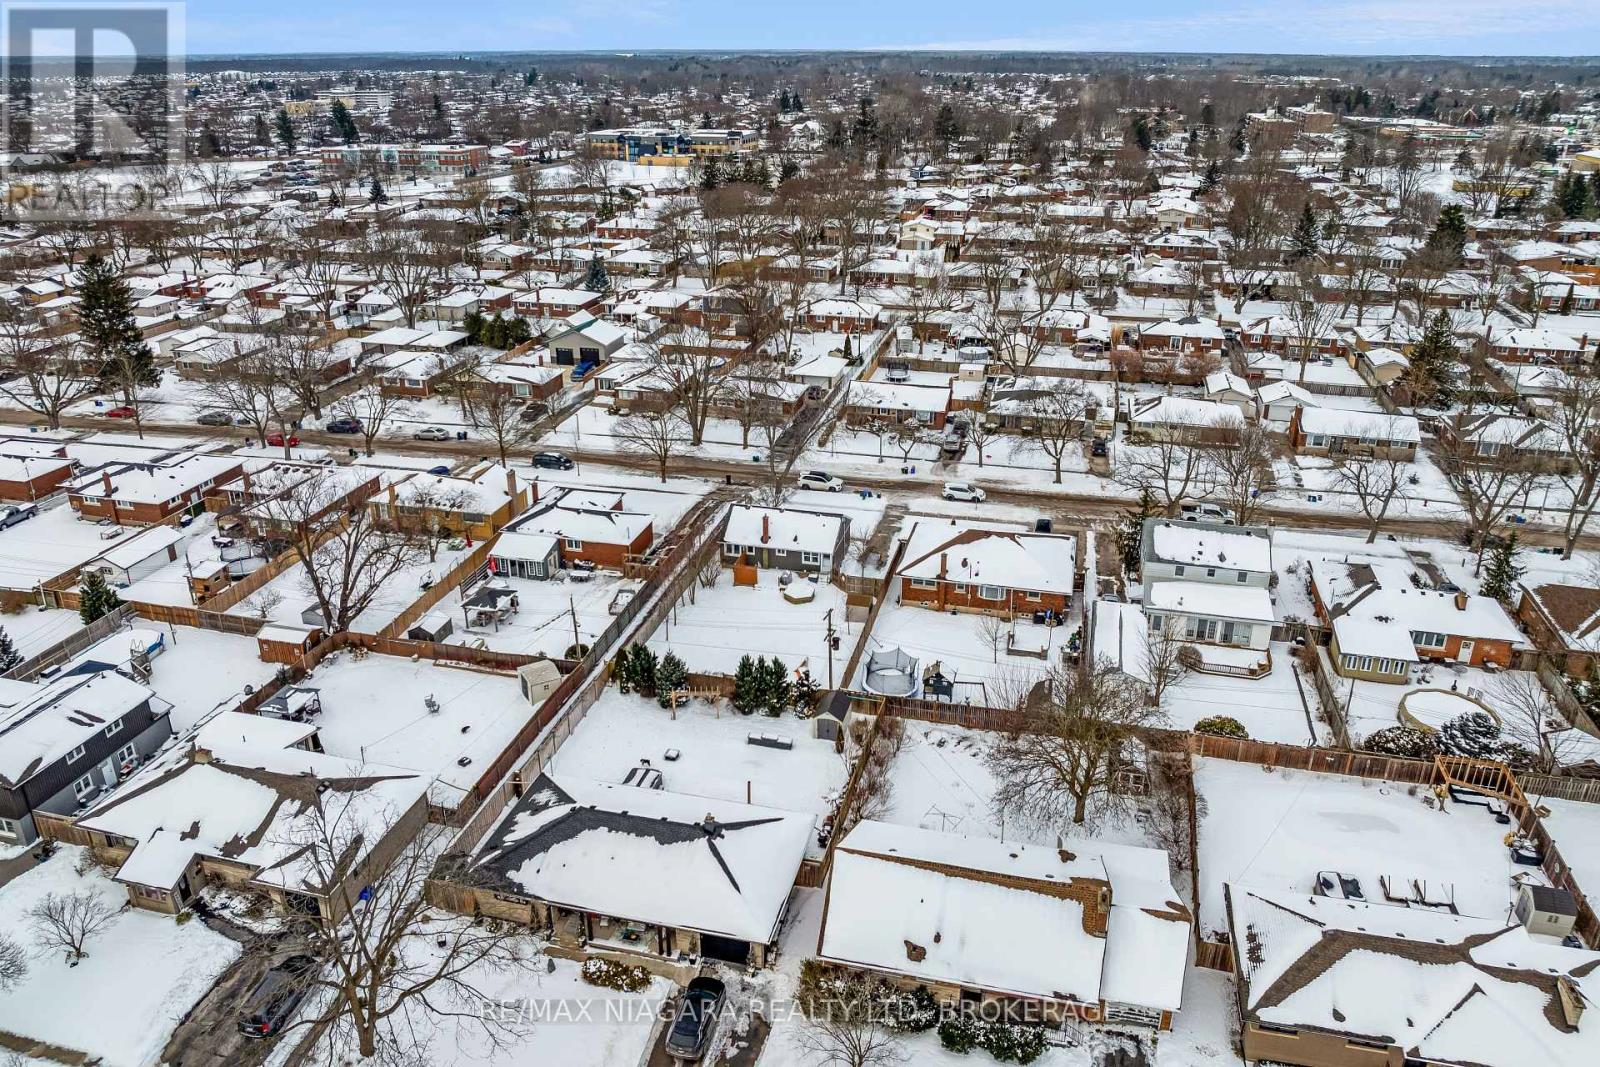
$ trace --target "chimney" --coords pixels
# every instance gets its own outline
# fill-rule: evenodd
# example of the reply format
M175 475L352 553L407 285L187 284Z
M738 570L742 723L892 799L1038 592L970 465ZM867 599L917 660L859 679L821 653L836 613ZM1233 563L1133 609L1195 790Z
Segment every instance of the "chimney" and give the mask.
M213 753L209 748L197 746L191 750L190 755L191 762L198 764L209 764L213 762Z
M940 557L940 564L938 576L941 580L947 578L948 566L948 558L947 553L941 552Z
M1465 611L1468 603L1468 595L1464 592L1458 592L1454 594L1455 607L1459 611Z
M515 472L508 467L506 473L506 484L508 495L511 499L514 507L516 498L518 492L517 483L517 478Z
M102 486L103 492L107 497L111 496L113 492L113 488L110 475L108 469L102 468Z
M1568 975L1558 975L1556 979L1556 987L1563 1017L1567 1025L1575 1031L1578 1027L1585 1007L1583 995Z
M770 518L765 512L762 516L762 527L761 542L766 545L770 540Z
M717 821L712 813L706 813L701 827L706 837L715 839L721 835L721 829Z

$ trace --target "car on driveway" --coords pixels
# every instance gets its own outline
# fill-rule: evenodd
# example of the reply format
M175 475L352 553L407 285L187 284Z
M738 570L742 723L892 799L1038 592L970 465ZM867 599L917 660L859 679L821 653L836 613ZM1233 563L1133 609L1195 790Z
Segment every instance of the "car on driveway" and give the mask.
M986 499L986 492L980 488L966 482L950 482L943 485L942 495L944 499L953 501L982 502Z
M105 417L121 419L134 417L136 413L134 407L127 405L121 405L105 411Z
M725 992L724 984L715 978L699 976L688 983L681 998L672 1023L664 1038L663 1049L668 1055L680 1061L699 1060L708 1049Z
M822 471L808 471L798 477L797 484L801 488L832 492L839 492L845 487L842 479Z
M273 432L266 437L266 444L271 447L297 447L301 442L297 435L291 433L286 436L281 432Z
M0 529L5 529L34 517L37 512L36 505L29 503L0 506Z
M208 411L201 414L196 420L199 425L218 427L227 427L233 425L233 417L230 413L223 411Z
M413 440L442 442L452 440L453 436L450 431L438 426L428 426L413 432Z
M360 434L363 430L363 424L360 419L352 416L341 416L334 419L326 424L325 429L328 433L339 434Z
M238 1020L240 1033L249 1038L269 1038L282 1031L307 994L310 977L316 962L307 955L294 955L276 963L264 973L244 999L244 1008Z
M575 464L571 458L561 453L548 451L535 454L532 458L532 465L537 468L561 470L570 470L574 468Z

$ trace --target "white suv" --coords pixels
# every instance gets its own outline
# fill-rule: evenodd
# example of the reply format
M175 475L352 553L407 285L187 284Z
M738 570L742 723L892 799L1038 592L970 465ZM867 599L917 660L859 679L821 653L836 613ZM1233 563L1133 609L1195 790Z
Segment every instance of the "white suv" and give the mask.
M821 471L809 471L799 476L797 483L802 488L832 492L840 492L844 487L844 483L840 478Z
M971 502L982 502L987 498L984 490L969 483L959 482L949 482L943 486L942 497L947 500Z

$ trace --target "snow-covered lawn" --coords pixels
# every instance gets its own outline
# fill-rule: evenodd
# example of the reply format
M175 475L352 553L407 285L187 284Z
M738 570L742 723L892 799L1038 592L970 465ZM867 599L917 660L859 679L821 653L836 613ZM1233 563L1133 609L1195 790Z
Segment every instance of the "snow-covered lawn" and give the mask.
M823 816L831 810L830 798L844 787L848 769L829 742L812 737L812 724L788 714L775 718L735 713L728 703L694 700L673 714L652 700L624 694L614 687L607 689L560 748L551 768L554 773L576 775L604 782L619 782L642 760L648 759L665 776L664 788L671 792L742 802ZM780 735L793 741L789 751L748 743L751 733ZM669 761L664 754L676 748L679 758Z
M1255 679L1196 673L1191 674L1167 693L1168 726L1186 730L1202 718L1224 715L1238 719L1255 739L1307 746L1313 742L1294 672L1292 656L1288 644L1277 644L1272 647L1272 670L1267 676Z
M156 1062L175 1027L240 951L238 945L193 920L180 925L172 917L127 906L127 892L92 864L81 877L75 870L84 850L63 845L51 859L0 888L0 932L34 950L23 982L0 997L0 1030L97 1056L109 1067L142 1067ZM75 967L68 966L63 952L38 946L27 911L47 894L89 891L119 911L108 927L88 943L88 956Z
M991 740L986 732L906 720L903 746L890 768L891 791L888 811L880 817L882 821L965 835L998 837L1001 832L998 818L992 804L994 781L983 761Z
M0 615L0 626L10 638L15 649L25 657L34 655L65 639L84 627L79 614L76 610L41 608L30 604L17 613Z
M173 705L171 716L173 729L181 734L220 705L233 706L245 697L245 686L259 688L274 678L278 666L260 661L258 643L250 637L184 626L172 626L141 621L137 628L165 634L165 650L152 660L151 688ZM116 633L86 651L79 659L94 659L121 664L129 659L129 637L124 633Z
M1600 805L1571 801L1533 797L1535 801L1549 808L1550 814L1542 819L1546 830L1551 834L1562 857L1571 868L1580 888L1591 901L1600 898Z
M619 607L643 585L641 581L598 570L588 582L525 579L498 577L495 581L516 591L519 611L501 622L466 629L458 593L447 596L433 611L451 614L455 629L445 643L472 646L481 640L488 649L521 654L543 654L562 659L574 642L574 612L576 616L576 631L584 644L591 645L612 622L611 604L616 600Z
M853 685L862 689L871 653L899 648L917 659L921 672L937 662L946 678L955 678L957 701L997 707L1005 703L1004 697L1045 674L1051 660L1009 654L1004 647L1004 633L1000 635L1001 647L995 651L984 631L984 616L973 613L941 612L918 606L900 604L891 600L882 606L869 637ZM1061 626L1051 629L1051 657L1058 655L1070 636L1071 627Z
M326 658L304 684L320 689L323 712L316 721L323 745L330 754L374 764L398 767L440 778L433 794L443 802L451 803L473 785L535 711L523 698L515 677L373 654L359 660L345 651ZM428 711L424 699L431 695L440 706L437 715Z
M1379 877L1387 875L1394 884L1408 886L1414 880L1425 884L1430 895L1451 895L1462 914L1502 919L1511 901L1512 864L1501 840L1505 830L1480 806L1438 802L1426 788L1311 772L1265 769L1259 765L1201 758L1197 761L1196 788L1208 807L1199 827L1200 928L1208 934L1226 927L1222 887L1229 882L1266 889L1310 893L1319 871L1335 871L1358 879L1368 900L1383 901Z
M860 627L846 619L844 591L830 582L808 582L814 589L814 598L809 603L790 603L778 583L779 570L761 570L755 587L735 587L731 569L723 569L714 588L707 589L697 583L686 590L672 614L648 642L658 653L675 652L691 671L732 675L742 656L779 656L791 670L805 666L820 685L829 678L828 614L841 641L840 651L832 653L833 670L842 674Z
M115 539L102 539L101 534L114 529L83 520L69 506L42 507L33 518L0 531L0 587L18 590L33 590L42 582L55 577L97 557L110 548L138 532L137 527L123 527Z

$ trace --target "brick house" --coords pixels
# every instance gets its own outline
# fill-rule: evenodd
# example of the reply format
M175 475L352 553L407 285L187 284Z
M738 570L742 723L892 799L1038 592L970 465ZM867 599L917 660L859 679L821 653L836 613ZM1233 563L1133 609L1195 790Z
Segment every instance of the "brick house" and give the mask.
M507 532L529 535L542 533L558 539L561 561L565 564L584 562L614 570L623 570L630 558L642 557L654 542L653 520L650 515L595 505L600 502L584 499L588 494L568 493L532 512L519 517L506 527Z
M33 501L49 495L70 479L76 466L75 462L69 458L49 456L18 456L0 455L0 500Z
M230 457L189 454L167 461L152 463L111 463L82 475L67 484L69 504L86 520L109 519L118 524L147 525L163 522L200 509L210 491L242 474L242 461Z
M1287 435L1290 446L1297 454L1333 457L1394 459L1412 461L1421 440L1420 427L1416 417L1357 412L1301 404L1296 408L1290 420Z
M1065 613L1073 591L1077 557L1077 540L1069 535L1026 533L922 520L913 527L897 576L900 601L939 610L959 610L1015 616L1046 612Z
M1559 658L1564 672L1575 679L1588 676L1600 659L1600 588L1546 582L1537 586L1521 585L1516 615L1537 647L1543 652Z

